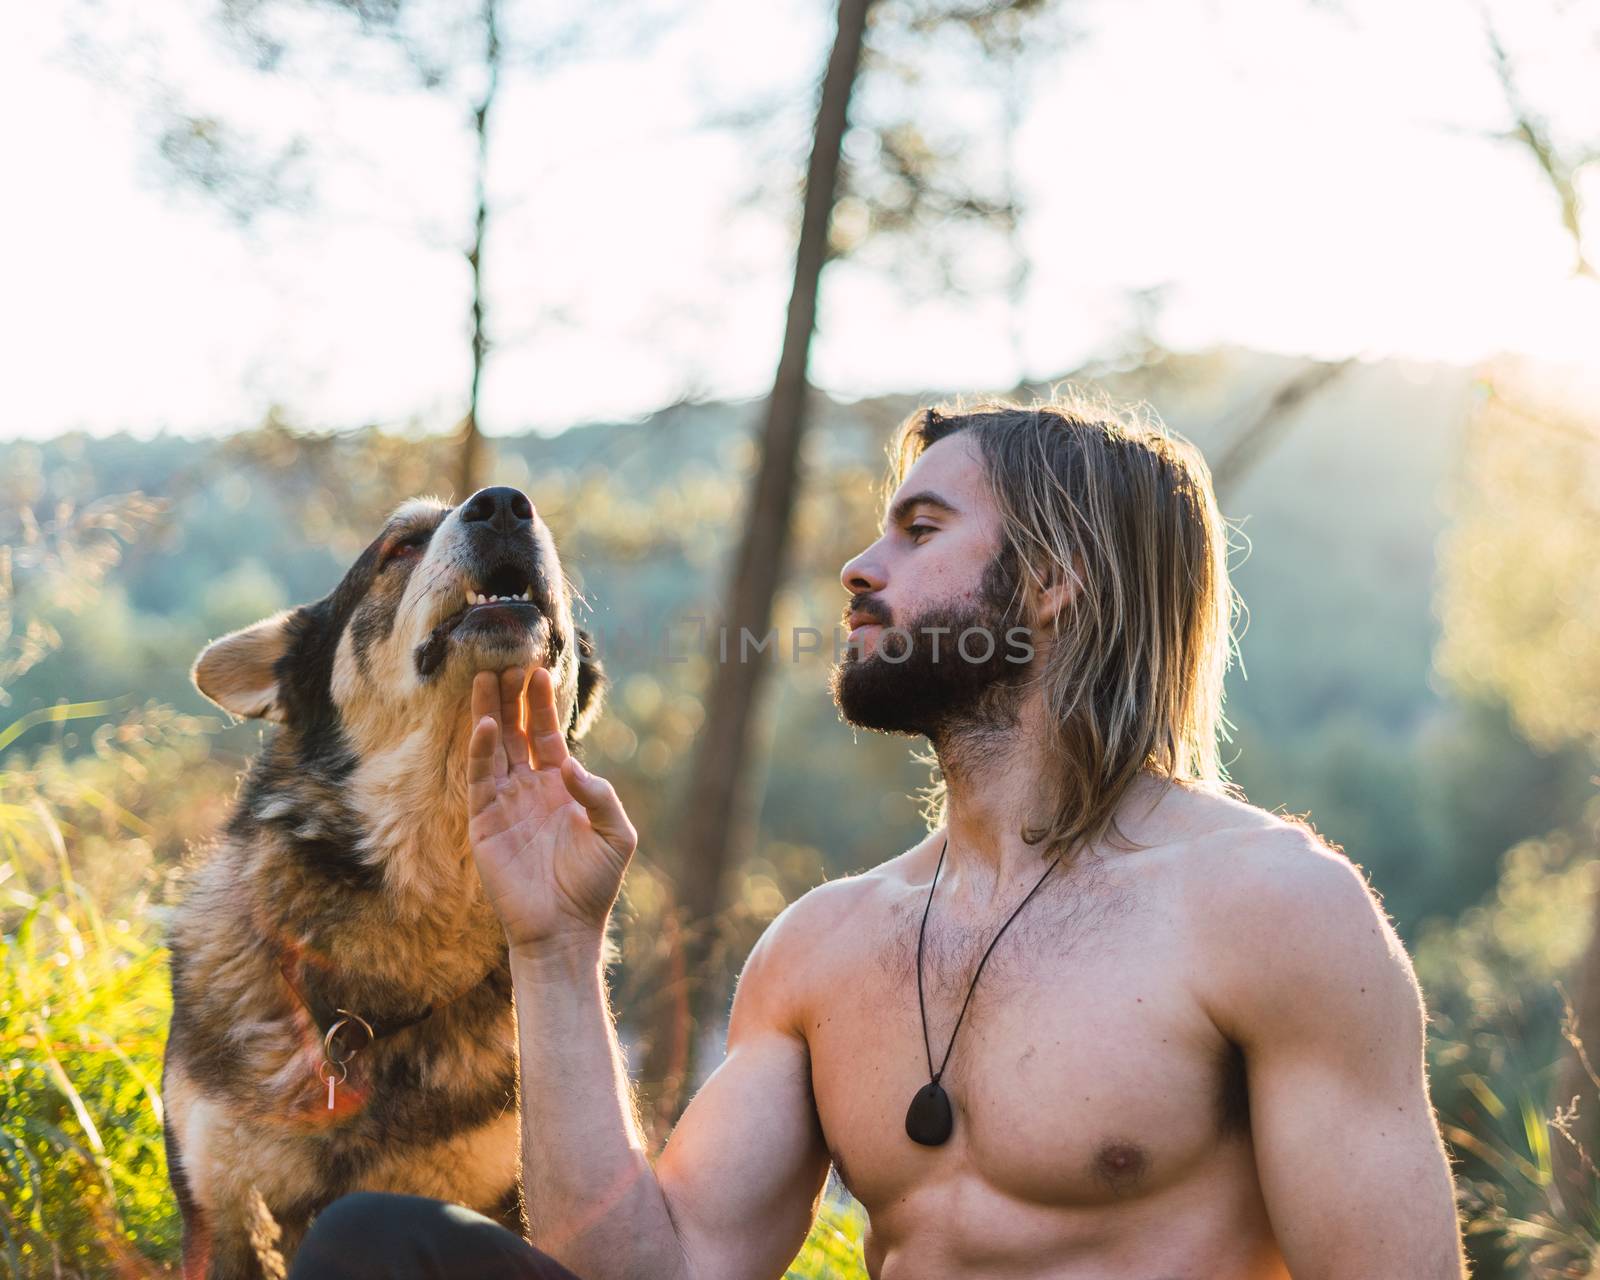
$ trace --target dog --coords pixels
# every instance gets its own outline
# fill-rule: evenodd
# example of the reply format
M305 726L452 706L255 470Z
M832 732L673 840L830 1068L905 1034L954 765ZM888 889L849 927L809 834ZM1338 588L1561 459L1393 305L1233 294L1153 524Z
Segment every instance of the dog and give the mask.
M570 742L583 735L600 709L604 676L589 635L573 623L572 594L549 531L522 492L492 486L454 507L426 498L401 504L330 595L219 638L201 652L190 673L200 692L229 712L278 726L244 777L232 814L218 839L188 872L170 930L172 1014L163 1072L169 1173L182 1217L185 1280L239 1280L281 1272L317 1212L346 1191L385 1190L450 1199L524 1230L514 1017L506 941L480 884L467 836L466 769L470 687L476 671L547 666Z

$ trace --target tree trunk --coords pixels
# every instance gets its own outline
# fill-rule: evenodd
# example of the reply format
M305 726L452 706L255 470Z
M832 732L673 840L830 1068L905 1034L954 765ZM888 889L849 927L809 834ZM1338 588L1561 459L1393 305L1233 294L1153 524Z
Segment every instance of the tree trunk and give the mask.
M726 989L709 962L718 955L719 921L731 870L744 859L753 833L758 798L750 795L752 723L770 655L755 654L742 661L744 628L759 640L770 628L774 598L782 580L798 483L799 448L806 424L809 397L808 362L816 318L819 281L825 264L848 109L860 61L870 0L839 0L837 33L822 84L805 187L802 219L783 343L762 433L760 461L748 497L744 530L735 557L723 624L727 629L727 660L719 661L715 627L711 628L712 671L706 718L692 766L679 842L686 968L694 1026L686 1038L665 1026L658 1027L644 1075L661 1086L657 1115L674 1115L694 1069L695 1031L720 1011ZM688 1055L678 1063L665 1063L662 1051L671 1044L688 1045Z
M488 137L490 117L498 88L501 53L498 29L498 0L484 0L483 15L485 44L484 51L486 79L483 94L474 109L474 126L477 148L475 217L473 239L467 256L471 272L472 290L471 378L468 409L459 429L455 501L463 501L481 485L483 474L483 440L479 426L479 402L482 374L488 348L483 291L482 253L488 225Z

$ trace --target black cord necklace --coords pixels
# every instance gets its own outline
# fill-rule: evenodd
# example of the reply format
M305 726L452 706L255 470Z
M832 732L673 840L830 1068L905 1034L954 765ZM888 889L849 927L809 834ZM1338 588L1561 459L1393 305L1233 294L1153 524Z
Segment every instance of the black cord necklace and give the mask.
M919 1090L911 1102L906 1118L906 1132L913 1141L926 1146L940 1146L950 1138L954 1125L953 1109L948 1096L940 1082L953 1050L956 1036L983 969L1000 938L1059 863L1060 855L1055 859L999 929L980 960L959 1013L943 1058L938 1069L934 1070L928 1033L923 984L923 947L928 916L948 845L946 837L938 862L919 931L917 954L917 985L922 1031L930 1078L930 1082Z

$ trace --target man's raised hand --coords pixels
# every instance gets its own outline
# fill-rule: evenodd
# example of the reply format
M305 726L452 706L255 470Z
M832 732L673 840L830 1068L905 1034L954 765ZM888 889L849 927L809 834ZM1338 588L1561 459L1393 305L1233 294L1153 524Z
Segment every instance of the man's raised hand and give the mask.
M555 708L553 683L548 670L512 668L497 674L483 670L474 677L471 698L473 727L467 752L469 839L488 898L499 915L512 951L534 951L572 941L591 942L600 937L638 838L610 783L588 772L568 751Z

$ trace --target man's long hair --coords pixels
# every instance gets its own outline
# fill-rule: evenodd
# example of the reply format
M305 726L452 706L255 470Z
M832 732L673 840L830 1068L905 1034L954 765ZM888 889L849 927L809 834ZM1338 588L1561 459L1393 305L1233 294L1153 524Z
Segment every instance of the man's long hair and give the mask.
M920 410L903 422L891 444L891 493L926 448L956 433L968 434L979 450L1002 522L1001 554L1021 570L1021 591L1069 580L1076 588L1056 620L1049 650L1031 681L1042 691L1053 776L1059 783L1053 815L1022 833L1048 856L1067 855L1115 830L1112 816L1142 769L1200 791L1238 795L1220 758L1219 739L1229 740L1223 708L1224 677L1237 651L1233 622L1243 608L1229 577L1230 526L1219 512L1208 467L1197 448L1147 414L1076 394L1027 407L997 401ZM931 818L945 820L945 785L937 778L929 794Z

